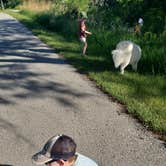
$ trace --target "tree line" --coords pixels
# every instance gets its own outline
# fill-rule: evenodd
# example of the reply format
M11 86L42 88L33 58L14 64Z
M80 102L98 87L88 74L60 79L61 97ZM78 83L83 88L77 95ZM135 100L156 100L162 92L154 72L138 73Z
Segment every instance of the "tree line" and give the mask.
M43 1L47 2L50 1L52 4L55 13L60 15L65 14L70 17L75 17L73 18L79 17L82 15L87 16L91 22L95 25L98 24L98 26L103 26L103 24L105 28L109 28L112 27L112 24L117 24L115 25L124 24L130 26L134 26L134 25L137 21L139 17L142 17L145 21L144 31L149 31L157 34L162 32L165 31L166 27L166 1L161 0L30 0L39 3ZM13 8L20 4L24 1L29 1L27 0L0 0L1 2L1 7L2 9L7 8Z

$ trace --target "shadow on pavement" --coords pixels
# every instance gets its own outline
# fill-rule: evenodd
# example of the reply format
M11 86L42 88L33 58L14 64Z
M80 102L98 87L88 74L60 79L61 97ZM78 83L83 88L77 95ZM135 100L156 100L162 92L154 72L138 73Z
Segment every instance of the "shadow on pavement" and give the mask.
M31 32L26 29L22 24L15 21L11 19L0 19L0 64L0 92L2 91L0 98L0 104L6 104L4 105L14 104L18 104L16 98L22 100L30 98L44 98L48 96L48 92L54 92L52 98L58 102L63 106L72 107L76 107L76 104L72 101L67 100L67 98L62 96L69 96L82 98L91 95L91 94L78 91L72 89L66 84L56 82L56 80L46 80L44 76L51 76L52 74L50 73L33 70L29 67L29 64L35 64L33 63L41 64L45 63L46 64L56 64L63 65L67 64L64 59L60 58L61 57L56 56L54 50L48 47L37 38L33 36ZM20 89L20 88L24 91L15 91L16 88ZM7 95L1 95L5 93ZM7 92L10 91L10 93Z
M20 133L19 128L16 127L18 126L16 126L12 123L7 120L6 120L2 118L0 118L0 128L2 129L3 127L4 130L8 130L9 132L14 134L16 138L17 141L21 140L28 144L29 146L34 147L35 147L35 144L30 140Z

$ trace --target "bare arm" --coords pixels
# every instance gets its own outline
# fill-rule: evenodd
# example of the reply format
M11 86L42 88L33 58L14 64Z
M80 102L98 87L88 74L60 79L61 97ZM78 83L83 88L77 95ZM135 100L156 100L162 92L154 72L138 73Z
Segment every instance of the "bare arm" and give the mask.
M87 34L91 35L92 33L88 31L87 32L85 26L83 26L82 28L81 26L81 31L85 32Z
M85 33L91 35L92 33L88 31L85 31Z

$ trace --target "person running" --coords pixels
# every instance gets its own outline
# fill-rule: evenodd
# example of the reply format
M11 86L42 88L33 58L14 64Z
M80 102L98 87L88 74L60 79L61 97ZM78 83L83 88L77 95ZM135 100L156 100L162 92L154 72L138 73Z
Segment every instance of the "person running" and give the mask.
M84 45L83 44L82 55L85 56L86 54L86 50L88 45L86 39L87 34L91 35L92 33L86 30L85 20L83 18L80 22L79 27L79 36L80 40Z
M83 155L76 152L76 146L77 146L74 140L70 137L66 135L60 135L52 137L48 140L41 151L37 153L32 156L32 160L35 164L39 165L54 166L98 166L95 161Z

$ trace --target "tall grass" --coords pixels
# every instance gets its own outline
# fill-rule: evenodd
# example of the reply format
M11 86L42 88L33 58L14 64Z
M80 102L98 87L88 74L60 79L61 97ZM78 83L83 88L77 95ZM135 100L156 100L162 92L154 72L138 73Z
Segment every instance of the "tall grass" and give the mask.
M116 45L119 41L126 40L130 40L136 43L141 46L142 51L142 55L141 59L139 63L138 72L144 74L161 75L165 75L166 73L166 57L165 55L166 51L165 42L163 39L161 42L161 38L165 38L163 36L159 37L159 36L154 37L156 38L151 38L151 37L147 39L146 33L141 35L142 36L135 36L135 34L131 32L115 31L105 31L99 30L94 36L90 37L89 38L89 51L98 54L102 54L102 56L107 56L107 58L112 58L111 51L111 50L115 49ZM93 31L96 32L96 30Z
M51 12L39 12L34 19L41 25L50 30L54 32L58 32L59 33L63 36L68 40L75 40L78 36L77 37L78 31L77 33L78 26L76 21L72 19L70 19L64 15L55 15Z
M51 1L45 0L40 1L42 0L23 0L23 3L18 7L23 10L25 9L28 10L41 12L42 11L49 11L51 9L52 3Z
M90 23L92 22L87 22L89 28L92 32L94 34L88 39L89 43L88 51L91 53L97 54L104 57L111 59L112 55L111 54L111 50L115 48L117 43L120 41L125 40L130 40L136 43L141 46L142 52L142 57L139 63L138 72L146 74L158 75L156 74L165 75L166 73L166 58L165 54L166 50L165 43L165 33L158 35L154 34L150 32L147 32L139 36L136 36L133 31L127 27L123 27L119 26L117 27L113 27L109 29L99 27L98 29L96 25L95 27ZM78 38L78 20L76 19L71 18L66 15L55 15L51 12L41 12L35 16L35 21L49 30L60 33L63 36L68 40L77 40Z

